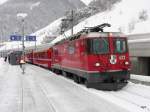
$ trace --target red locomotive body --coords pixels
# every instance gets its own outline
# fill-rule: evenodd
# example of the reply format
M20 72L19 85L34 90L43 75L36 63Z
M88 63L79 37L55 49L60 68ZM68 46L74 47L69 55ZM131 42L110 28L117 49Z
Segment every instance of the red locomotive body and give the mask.
M79 83L83 81L85 82L87 87L94 87L96 88L110 90L115 89L119 89L126 85L127 81L130 77L130 72L129 74L130 66L129 55L128 51L127 42L127 38L120 33L110 32L90 32L88 33L80 33L79 35L75 35L68 39L60 42L53 46L53 54L52 69L58 71L62 71L64 75L68 74L72 76L73 76L74 80Z
M32 56L32 54L29 55L32 57L33 64L35 64L43 66L47 68L51 68L54 71L62 73L63 75L73 77L74 81L78 83L84 82L85 83L87 87L92 87L105 90L115 90L120 89L126 85L127 81L130 77L130 64L129 55L126 37L123 34L115 32L103 32L102 30L103 27L107 26L107 24L103 24L103 25L90 29L90 31L83 31L69 38L56 43L48 49L37 52L34 52Z

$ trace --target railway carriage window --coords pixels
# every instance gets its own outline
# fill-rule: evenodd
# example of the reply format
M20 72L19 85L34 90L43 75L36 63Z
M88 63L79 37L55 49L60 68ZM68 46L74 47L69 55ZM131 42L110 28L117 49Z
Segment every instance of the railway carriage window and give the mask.
M88 45L88 52L96 54L104 54L109 52L109 50L108 39L106 38L96 38L94 39L89 39L87 43Z
M57 57L58 54L58 50L56 48L54 52Z
M59 55L58 54L58 50L59 49L55 48L53 50L55 56Z
M68 53L70 54L74 54L75 52L75 46L71 45L69 45L68 48Z
M48 57L47 53L45 53L45 57L47 60Z
M123 53L127 51L126 40L124 39L115 39L113 40L114 46L114 52L117 53Z

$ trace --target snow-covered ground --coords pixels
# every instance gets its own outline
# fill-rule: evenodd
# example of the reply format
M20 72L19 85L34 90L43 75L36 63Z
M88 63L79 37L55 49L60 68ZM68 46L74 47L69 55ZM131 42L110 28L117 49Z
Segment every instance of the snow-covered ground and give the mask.
M147 86L139 84L135 84L130 82L126 87L119 91L104 91L86 88L84 85L80 85L75 83L71 80L55 74L49 71L42 68L31 65L26 64L26 72L23 76L21 73L21 70L19 66L12 66L0 59L0 110L3 112L150 112L150 86Z
M133 79L146 82L150 82L150 76L145 76L132 74L131 77L131 79Z

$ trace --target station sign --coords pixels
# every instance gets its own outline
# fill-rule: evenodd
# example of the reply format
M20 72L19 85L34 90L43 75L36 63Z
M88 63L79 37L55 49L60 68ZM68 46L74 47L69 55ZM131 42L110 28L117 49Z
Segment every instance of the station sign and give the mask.
M36 36L26 36L25 39L27 41L36 41Z
M13 41L21 41L22 40L22 36L18 35L10 35L10 40Z
M13 41L22 41L22 36L18 35L10 35L10 40ZM29 35L25 36L24 40L27 41L36 41L36 36L27 36Z

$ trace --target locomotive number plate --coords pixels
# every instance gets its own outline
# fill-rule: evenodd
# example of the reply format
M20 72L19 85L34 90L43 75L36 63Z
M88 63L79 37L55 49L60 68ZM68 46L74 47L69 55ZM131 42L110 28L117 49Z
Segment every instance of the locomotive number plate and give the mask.
M123 55L124 56L119 56L120 61L121 60L125 60L125 56Z

